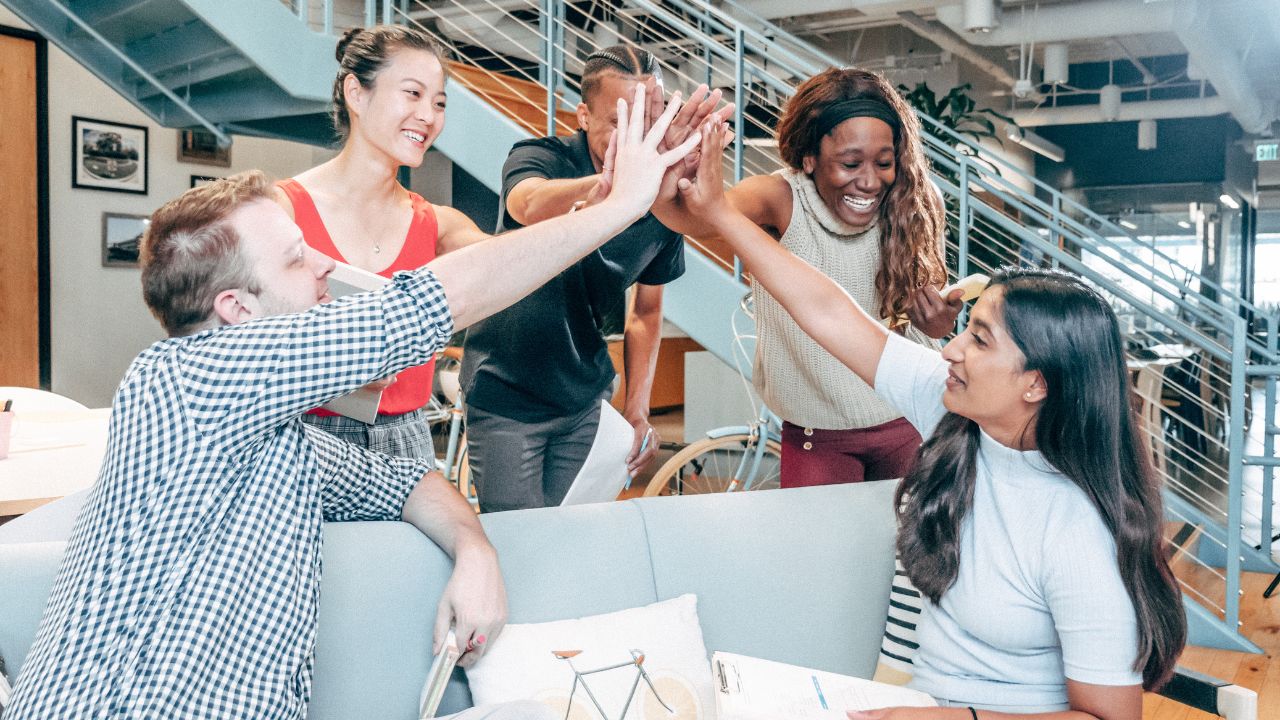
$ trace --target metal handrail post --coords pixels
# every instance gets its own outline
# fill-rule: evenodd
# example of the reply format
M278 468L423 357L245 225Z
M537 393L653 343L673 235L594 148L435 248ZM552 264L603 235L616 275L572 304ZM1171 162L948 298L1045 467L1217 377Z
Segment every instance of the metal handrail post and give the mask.
M557 0L542 0L540 12L539 23L541 27L543 39L543 54L539 68L539 77L547 92L546 105L547 119L546 134L549 138L555 135L555 106L554 89L555 79L554 66L555 40L554 28L555 22L554 15L554 4Z
M1248 356L1246 343L1248 330L1246 320L1237 316L1234 320L1232 335L1231 374L1229 412L1229 469L1227 513L1225 620L1227 627L1238 633L1241 625L1239 618L1239 605L1242 564L1244 437L1245 398L1247 391L1245 366Z
M366 27L374 25L376 22L377 15L376 6L376 0L366 0L365 5L365 23Z
M382 10L381 17L382 15L381 23L385 25L389 25L392 23L393 11L393 0L382 0Z
M333 28L334 10L333 6L334 0L324 0L323 15L323 22L324 34L327 36L333 36Z
M295 10L298 17L303 21L305 25L309 26L309 13L308 0L295 0L296 4Z
M1060 231L1062 227L1062 215L1061 196L1056 194L1053 197L1052 208L1053 228L1050 234L1051 241L1056 246L1062 247L1062 235ZM1051 261L1054 270L1058 267L1056 259Z
M1263 466L1262 501L1260 527L1260 550L1270 558L1274 531L1273 517L1274 479L1274 465ZM1276 374L1270 374L1265 378L1264 443L1264 457L1275 458L1277 383ZM1279 350L1277 332L1277 318L1273 315L1266 318L1268 329L1268 349L1273 355Z
M734 36L735 51L734 60L735 83L734 90L734 145L733 176L735 185L741 182L743 173L743 157L744 139L743 114L744 98L743 89L745 78L744 47L744 33L742 27L739 25L735 27ZM735 252L734 259L734 277L735 281L741 281L743 273L741 260Z

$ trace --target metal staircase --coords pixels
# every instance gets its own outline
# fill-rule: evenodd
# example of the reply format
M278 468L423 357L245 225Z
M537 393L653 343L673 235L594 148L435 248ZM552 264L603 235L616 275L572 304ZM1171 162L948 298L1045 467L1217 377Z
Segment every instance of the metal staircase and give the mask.
M435 147L496 192L505 151L518 139L571 129L582 59L593 47L637 41L664 59L666 87L688 89L700 82L731 89L739 132L729 159L732 177L771 172L781 167L772 140L778 116L797 81L838 62L728 0L602 0L574 3L557 0L298 0L283 4L274 0L0 0L158 122L175 127L203 126L221 134L242 133L324 144L331 138L326 112L334 72L334 36L352 24L411 23L437 36L459 59L450 76L448 122ZM1238 631L1241 571L1280 572L1271 557L1272 475L1276 460L1276 378L1280 373L1280 320L1157 251L1135 252L1128 232L924 116L925 147L947 206L949 263L956 277L1010 263L1059 265L1092 280L1130 326L1143 420L1157 465L1165 479L1169 534L1180 562L1194 644L1257 651ZM743 291L740 268L723 248L687 246L687 275L667 288L666 316L726 362L731 356L730 316ZM1188 358L1177 365L1154 365L1138 351L1152 345L1179 346ZM1256 378L1265 397L1251 417L1248 388ZM1118 278L1142 285L1145 297L1135 296Z

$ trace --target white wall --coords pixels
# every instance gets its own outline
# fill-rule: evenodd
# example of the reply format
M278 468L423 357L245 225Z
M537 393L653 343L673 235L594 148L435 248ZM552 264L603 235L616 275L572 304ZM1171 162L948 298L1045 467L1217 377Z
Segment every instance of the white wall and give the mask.
M236 136L232 150L232 167L226 168L176 162L177 130L159 126L50 42L48 57L48 133L52 358L51 362L52 390L93 407L107 406L121 377L135 355L164 334L142 301L139 269L101 266L101 218L103 212L148 214L189 187L190 175L220 176L257 167L274 177L289 177L330 156L328 151L301 144ZM147 196L71 188L71 117L75 115L148 127L149 182ZM0 25L31 29L7 9L0 7Z

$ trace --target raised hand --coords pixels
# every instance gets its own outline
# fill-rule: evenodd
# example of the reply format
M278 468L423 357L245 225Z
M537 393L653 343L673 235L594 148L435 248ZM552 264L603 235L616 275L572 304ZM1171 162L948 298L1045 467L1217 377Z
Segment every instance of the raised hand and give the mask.
M963 290L956 288L944 298L934 286L926 284L914 292L912 302L908 309L908 316L913 326L932 338L942 338L954 330L956 320L964 304L962 300Z
M616 151L616 137L617 133L615 129L611 134L600 173L597 182L591 189L585 199L585 206L595 205L604 200L609 194L612 187L613 177L613 164Z
M630 106L622 99L618 100L618 125L614 137L612 158L607 157L605 163L611 168L613 175L612 187L605 202L627 216L638 218L646 212L656 199L660 183L667 168L685 158L700 142L702 136L696 132L676 147L663 151L659 151L659 145L681 105L675 100L669 104L646 134L644 127L646 104L646 88L644 84L637 84L634 99Z
M690 95L688 101L683 104L669 126L659 149L664 150L678 146L707 122L723 123L732 115L735 107L731 102L718 110L714 109L722 97L722 91L718 89L708 92L708 86L702 83Z
M735 212L725 196L722 161L725 138L730 131L725 123L708 123L701 132L700 161L695 179L678 178L677 187L681 198L689 210L714 226L728 213Z

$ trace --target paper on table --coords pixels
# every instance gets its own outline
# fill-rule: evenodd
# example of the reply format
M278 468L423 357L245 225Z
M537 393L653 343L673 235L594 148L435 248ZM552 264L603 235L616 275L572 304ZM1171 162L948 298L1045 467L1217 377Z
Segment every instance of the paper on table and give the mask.
M845 720L847 710L866 710L895 706L924 707L937 706L928 694L906 688L772 661L716 651L712 660L713 681L716 686L717 707L719 720L762 720L782 717L800 719Z
M601 400L600 418L593 444L583 465L561 504L562 506L603 502L616 500L628 480L626 460L634 441L634 428L607 401Z
M390 282L388 278L339 261L327 279L330 295L335 298L357 293L375 290ZM324 405L324 409L337 413L368 424L376 423L378 409L383 391L361 388L351 393L335 399Z

